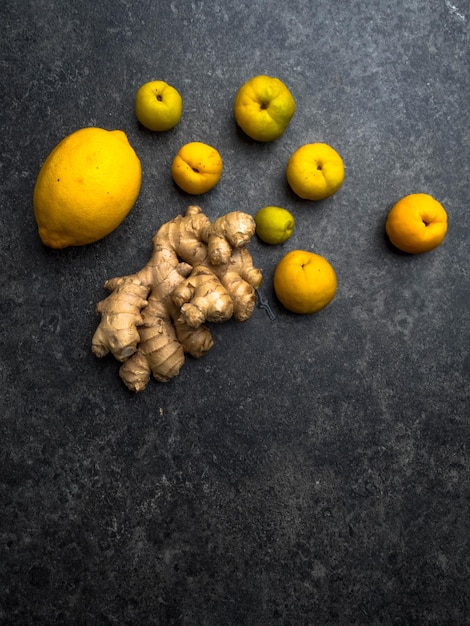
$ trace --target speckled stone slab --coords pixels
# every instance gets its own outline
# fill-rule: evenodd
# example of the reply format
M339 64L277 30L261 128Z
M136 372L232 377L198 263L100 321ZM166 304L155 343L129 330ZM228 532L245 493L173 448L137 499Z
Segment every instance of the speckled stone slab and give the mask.
M352 0L331 3L325 0L178 2L3 0L0 7L0 170L1 217L0 608L1 626L57 625L312 626L463 626L470 623L469 294L469 6L467 0ZM270 309L257 306L251 320L213 325L214 348L200 360L188 358L178 378L164 385L152 380L144 393L133 394L119 381L117 361L91 354L91 338L98 323L95 304L104 297L104 280L137 271L149 258L154 231L197 201L211 219L231 210L253 213L269 203L290 209L297 222L292 239L278 247L252 239L249 250L265 277L260 292ZM39 168L51 149L68 133L85 126L124 129L143 164L143 185L135 207L118 230L96 244L59 251L45 248L38 237L32 209L32 191ZM326 256L338 275L338 291L332 303L315 316L292 315L277 302L271 285L275 265L286 252L299 247ZM272 74L287 83L298 106L287 133L273 143L259 144L246 137L233 122L233 100L240 85L255 74ZM418 191L432 194L448 210L449 228L444 244L432 252L415 257L396 252L384 236L386 212L401 196ZM333 197L316 203L300 200L289 190L285 177L286 160L301 144L327 142L344 157L345 183ZM180 146L195 139L216 146L224 161L224 175L214 191L196 198L179 191L171 180L170 163ZM180 125L165 133L152 133L139 126L133 111L135 92L142 83L155 79L167 80L180 91L185 107Z

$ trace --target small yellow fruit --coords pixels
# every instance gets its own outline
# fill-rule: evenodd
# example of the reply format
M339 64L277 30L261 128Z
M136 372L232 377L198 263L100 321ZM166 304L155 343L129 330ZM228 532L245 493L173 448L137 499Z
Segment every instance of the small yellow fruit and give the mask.
M286 173L288 182L293 191L301 198L311 200L321 200L334 194L342 185L344 178L344 165L341 156L329 145L322 143L311 143L302 146L292 154L287 164Z
M221 177L223 168L223 161L218 151L213 147L201 142L190 142L182 147L174 158L171 170L174 181L181 189L188 193L195 195L202 194L213 188L219 181Z
M263 75L259 75L250 79L238 90L234 105L234 113L236 121L243 131L254 140L265 142L273 141L283 134L296 110L296 103L291 93L285 84L277 78Z
M326 259L309 251L295 250L286 254L277 265L274 275L274 288L276 295L282 304L290 311L300 314L309 314L318 312L331 302L336 292L337 280L334 269Z
M265 242L269 244L279 244L288 240L292 235L295 224L295 220L292 214L287 210L283 208L275 206L267 206L260 209L255 216L256 230L256 234Z
M182 114L182 98L180 94L176 89L165 82L157 80L145 83L137 90L135 101L135 110L136 116L140 123L148 129L154 131L165 131L170 129L177 125L181 118Z
M122 130L109 131L99 128L88 127L76 131L62 140L51 152L41 168L36 181L33 196L33 204L40 237L44 244L53 248L62 248L92 243L106 236L119 226L134 205L139 194L142 174L140 161Z
M430 195L422 193L416 193L404 197L393 206L388 215L385 226L387 234L392 244L402 251L414 254L428 252L439 246L444 240L447 230L447 214L443 206Z

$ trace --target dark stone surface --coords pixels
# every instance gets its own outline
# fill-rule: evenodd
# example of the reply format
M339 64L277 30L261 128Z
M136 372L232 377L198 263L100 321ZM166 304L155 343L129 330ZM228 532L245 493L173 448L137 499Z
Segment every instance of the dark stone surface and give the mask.
M0 624L5 625L348 625L470 625L469 306L468 252L469 212L469 6L467 0L325 1L195 2L3 0L0 7L1 111L1 313L2 325L0 448ZM273 322L259 307L245 325L229 322L214 328L215 346L202 361L188 360L179 377L165 386L154 381L138 396L123 388L114 359L97 360L89 350L97 319L94 309L105 279L135 271L146 263L155 230L195 201L172 185L169 167L176 149L192 139L216 145L225 160L224 177L213 191L197 200L211 218L238 208L253 214L266 203L287 206L297 218L293 239L278 248L252 241L250 249L265 278L262 290L277 316ZM44 248L37 235L30 197L39 167L53 146L69 132L88 125L123 129L143 161L143 189L134 210L116 232L95 245L56 251ZM278 304L270 287L275 264L287 250L309 248L328 258L337 271L340 286L334 302L317 316L292 316ZM231 116L234 93L246 79L261 72L277 76L288 84L299 106L287 133L273 144L256 144L239 133ZM445 244L429 254L413 257L396 253L384 238L384 220L390 206L405 194L427 191L444 203L450 218ZM322 140L339 150L346 163L346 182L335 196L317 205L296 199L286 186L284 171L288 157L299 145ZM182 92L185 112L178 128L160 135L144 131L135 120L132 101L139 85L154 78L166 79Z

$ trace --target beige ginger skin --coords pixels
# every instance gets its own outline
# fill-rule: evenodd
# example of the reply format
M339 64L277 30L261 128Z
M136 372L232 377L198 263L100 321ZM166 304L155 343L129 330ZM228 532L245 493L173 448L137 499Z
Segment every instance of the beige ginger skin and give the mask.
M246 247L255 232L255 222L251 216L239 211L226 214L212 223L199 206L190 205L183 216L178 216L161 227L152 239L153 251L148 264L135 274L108 280L104 287L112 293L96 305L101 320L92 340L92 351L98 358L110 353L122 364L120 370L121 379L129 389L136 392L145 389L152 375L158 382L167 382L178 374L185 360L185 352L196 358L203 356L213 345L212 335L204 322L223 322L233 317L239 321L246 321L252 314L256 300L256 290L262 283L262 272L253 266L252 258Z

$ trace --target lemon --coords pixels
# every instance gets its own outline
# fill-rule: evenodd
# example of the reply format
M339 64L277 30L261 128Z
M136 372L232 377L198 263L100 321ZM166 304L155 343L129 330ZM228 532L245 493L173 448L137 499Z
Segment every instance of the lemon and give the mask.
M174 158L171 169L173 180L182 190L190 194L197 195L205 193L214 187L219 181L221 177L223 169L223 161L218 151L213 147L207 144L197 141L188 143L182 146Z
M275 206L265 206L258 211L255 217L256 229L256 234L265 242L269 244L279 244L288 240L292 235L295 224L295 220L292 214L287 210L283 208Z
M89 127L78 130L66 137L53 149L40 169L34 188L33 199L34 212L40 237L44 244L53 248L84 245L97 241L110 233L118 227L134 205L140 191L142 173L140 161L123 131L119 130L108 131L100 128Z

